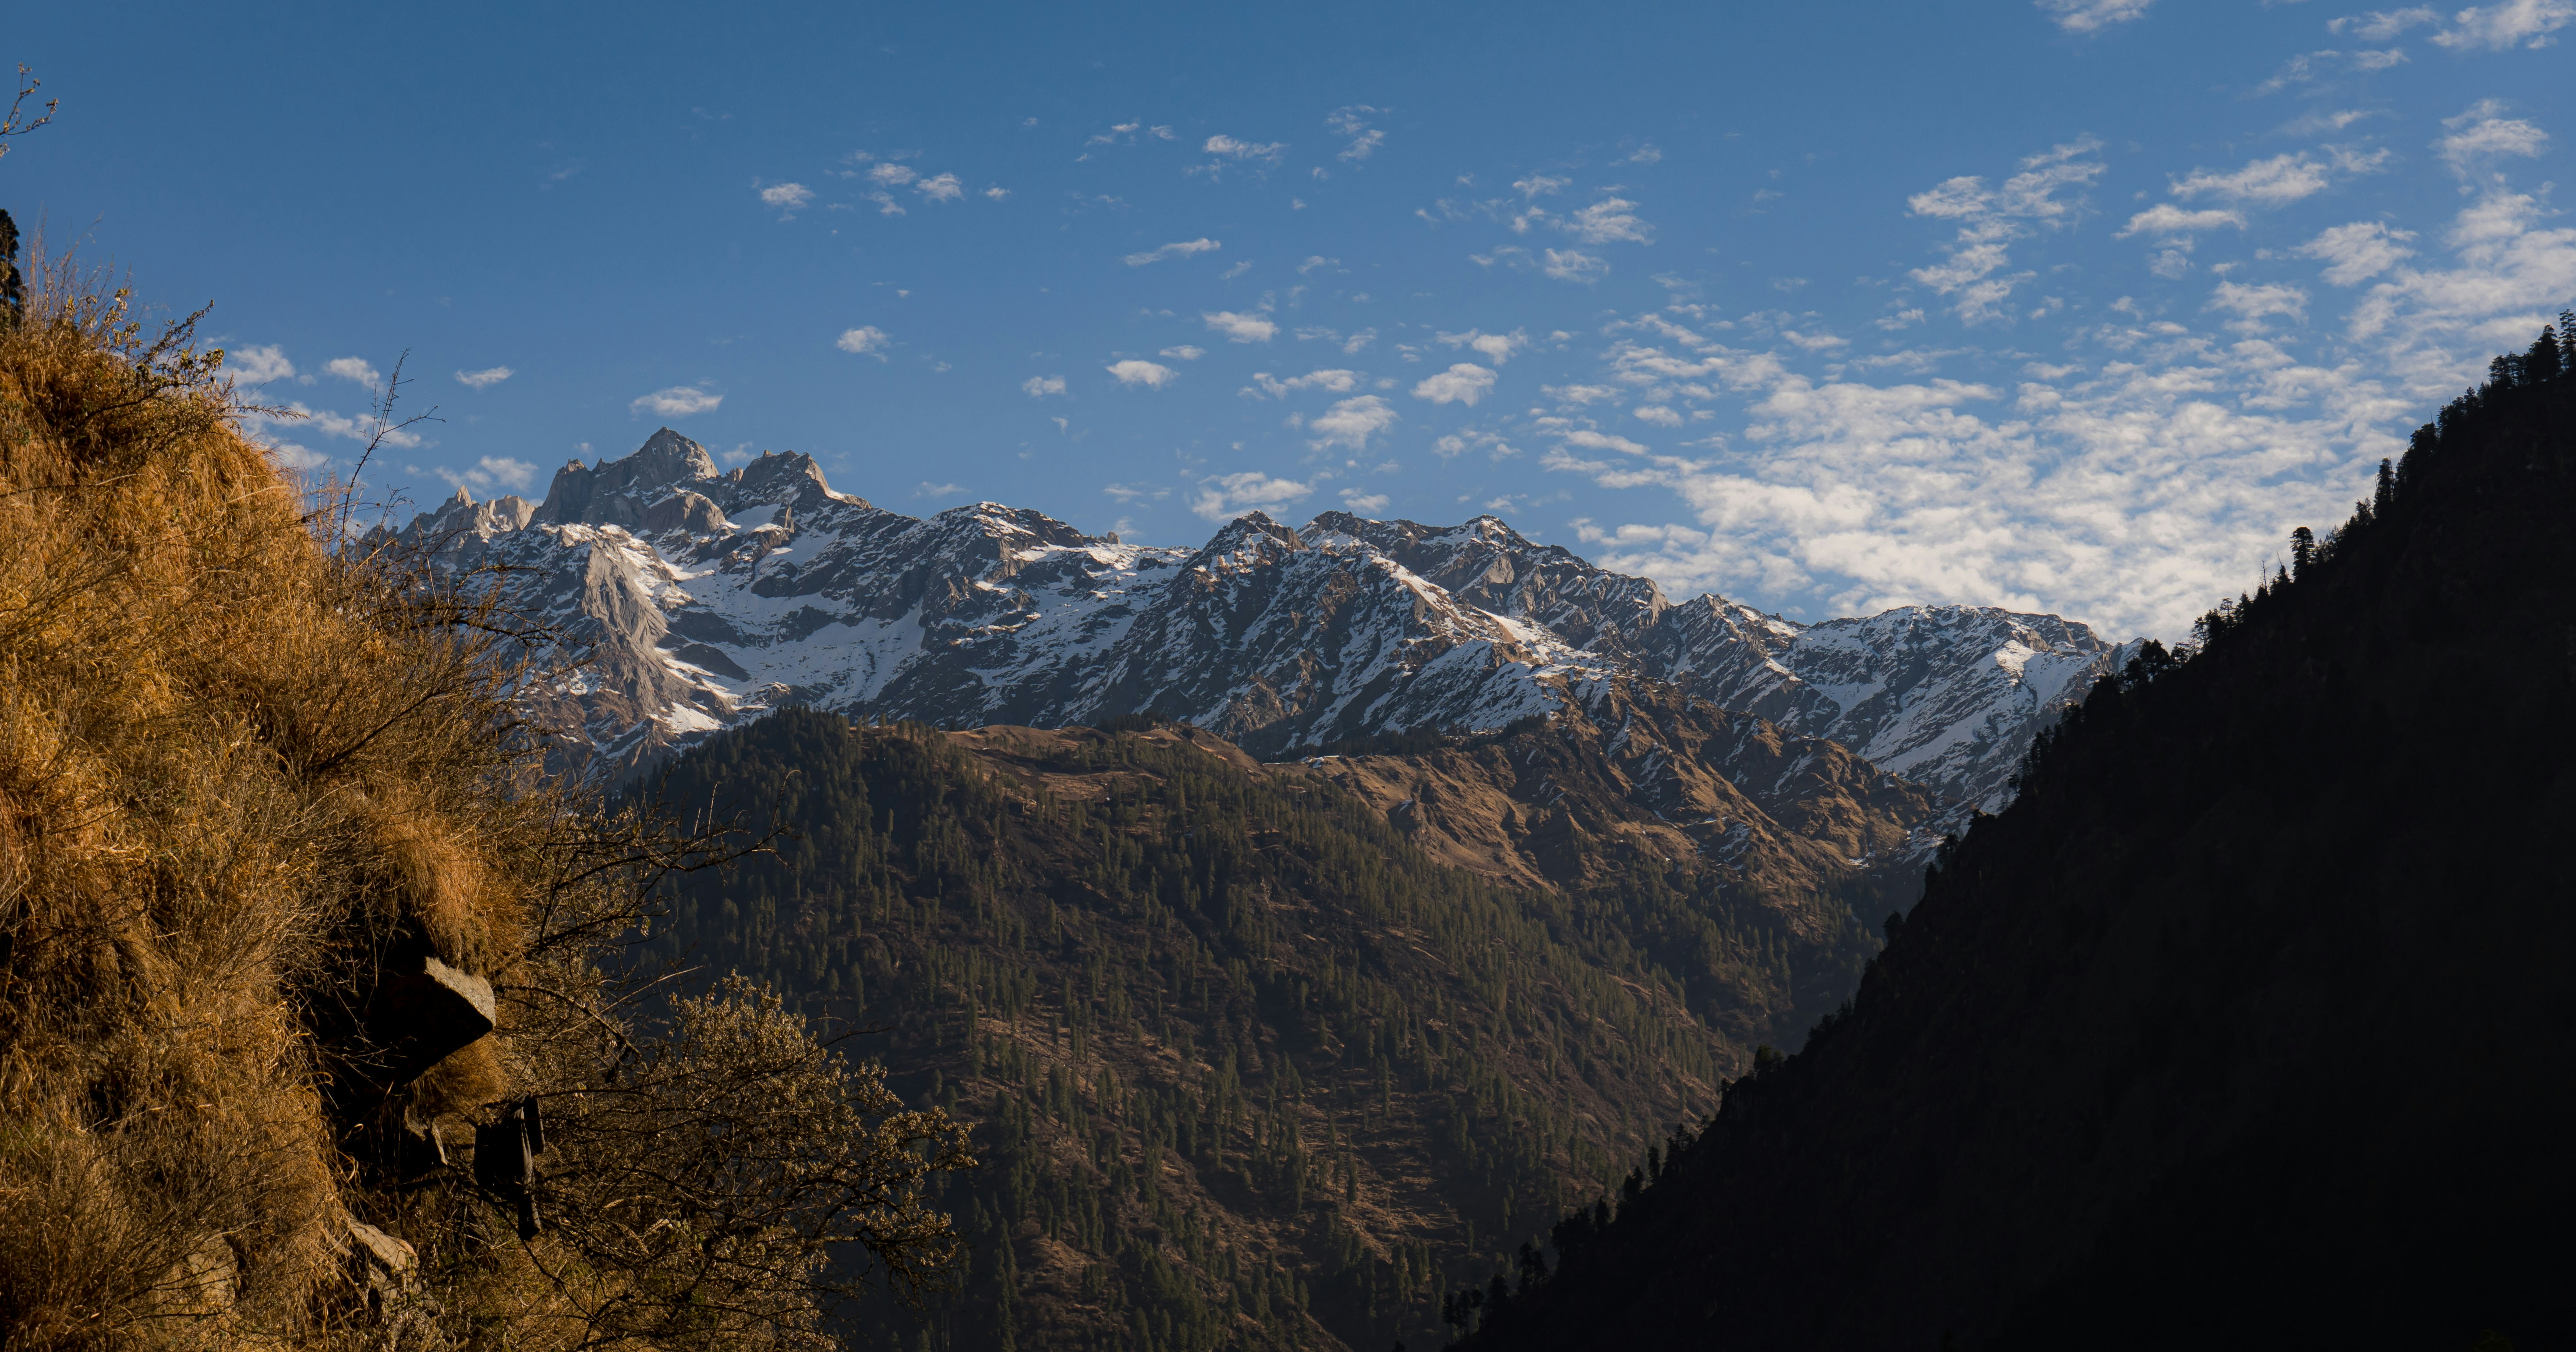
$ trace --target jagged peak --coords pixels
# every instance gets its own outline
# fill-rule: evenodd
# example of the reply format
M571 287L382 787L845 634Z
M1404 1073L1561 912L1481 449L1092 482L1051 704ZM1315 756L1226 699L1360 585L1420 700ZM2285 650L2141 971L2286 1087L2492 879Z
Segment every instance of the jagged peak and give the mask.
M1222 527L1188 559L1184 567L1208 567L1224 564L1238 565L1258 562L1310 548L1299 534L1256 509L1237 517Z

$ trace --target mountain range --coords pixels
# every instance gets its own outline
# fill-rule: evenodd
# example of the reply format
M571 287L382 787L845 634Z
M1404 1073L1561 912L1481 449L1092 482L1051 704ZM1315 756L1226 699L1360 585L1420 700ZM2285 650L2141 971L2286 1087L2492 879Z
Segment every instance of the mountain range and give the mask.
M982 502L915 519L832 489L810 455L769 453L726 472L700 444L664 427L625 459L565 465L541 502L458 494L399 533L448 568L503 565L527 580L521 601L591 656L582 673L536 698L566 737L568 760L626 771L787 704L944 726L1091 725L1126 714L1188 722L1270 758L1386 735L1491 731L1574 707L1618 721L1606 692L1641 682L1760 719L1788 737L1828 740L1957 804L1998 808L2031 741L2072 699L2134 652L2070 620L1991 608L1916 606L1805 625L1711 594L1674 604L1653 581L1601 569L1560 546L1536 544L1490 514L1448 528L1327 513L1294 530L1256 511L1228 523L1196 549L1148 546L1084 532L1037 511Z

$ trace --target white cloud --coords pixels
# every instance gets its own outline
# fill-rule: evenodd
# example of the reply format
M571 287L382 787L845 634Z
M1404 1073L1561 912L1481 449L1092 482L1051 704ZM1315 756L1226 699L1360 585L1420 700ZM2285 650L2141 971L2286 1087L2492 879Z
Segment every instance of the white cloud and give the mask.
M1911 270L1909 277L1945 296L1956 296L1952 309L1970 325L2005 316L2003 305L2015 288L2033 273L1997 274L2010 264L2009 244L2030 234L2033 226L2058 229L2078 218L2088 204L2080 194L2067 195L2090 184L2107 166L2082 158L2100 148L2100 142L2088 136L2022 160L2019 173L1994 190L1979 176L1957 176L1907 199L1912 214L1960 222L1946 259L1938 265Z
M2225 226L2242 230L2246 228L2245 218L2235 210L2215 209L2190 210L2169 204L2161 204L2135 215L2115 237L2124 239L2143 233L2162 242L2180 242L2186 244L2195 235Z
M1311 255L1295 268L1299 275L1303 276L1320 269L1340 270L1340 260L1319 255Z
M1453 347L1465 347L1481 354L1498 366L1506 363L1510 357L1530 345L1525 330L1517 329L1508 334L1491 334L1472 329L1463 333L1437 332L1438 341Z
M528 490L535 484L539 467L531 463L510 458L485 456L480 458L475 466L460 471L441 466L431 466L429 472L455 486L489 493L496 489Z
M2349 287L2379 275L2415 253L2403 244L2416 238L2413 232L2394 230L2379 221L2356 222L2327 229L2313 239L2297 247L2293 252L2329 263L2321 275L2332 285Z
M1222 333L1236 343L1266 342L1273 338L1278 330L1278 324L1259 314L1245 314L1228 311L1202 313L1202 318L1209 330Z
M2379 343L2381 362L2396 372L2410 392L2427 401L2447 397L2480 377L2492 352L2525 346L2552 311L2576 297L2576 227L2543 228L2553 214L2531 195L2495 189L2460 211L2442 241L2452 252L2451 267L2399 265L2369 289L2352 313L2347 329L2352 339Z
M1640 420L1669 428L1677 428L1683 425L1684 418L1669 406L1650 405L1634 408L1630 411L1632 416Z
M2143 17L2155 0L2035 0L2036 7L2048 14L2062 30L2078 33L2089 33Z
M1063 395L1067 393L1067 381L1062 375L1052 376L1034 376L1023 382L1021 387L1031 397L1036 398L1052 395Z
M1367 493L1355 488L1345 488L1338 491L1347 510L1363 515L1385 510L1391 503L1391 497L1382 493Z
M2310 83L2324 75L2341 72L2367 73L2388 69L2407 63L2408 58L2402 48L2380 50L2361 49L2349 52L2333 49L2321 50L2292 57L2272 76L2254 88L2254 94L2275 93L2292 84Z
M1638 149L1618 162L1620 163L1653 164L1659 162L1663 157L1663 152L1650 142L1639 145Z
M2349 32L2365 41L2382 42L2397 36L2411 27L2439 22L2441 16L2432 7L2420 6L2390 11L2376 11L2354 16L2338 17L2327 24L2329 31L2339 34Z
M1650 244L1654 228L1633 214L1634 203L1622 198L1610 197L1574 213L1561 224L1561 228L1585 243L1598 244L1624 241Z
M2556 40L2547 36L2576 19L2576 4L2566 0L2507 0L2500 4L2458 11L2452 21L2455 26L2432 37L2436 44L2455 49L2503 50L2519 45L2535 48L2546 47Z
M916 488L916 496L929 497L944 497L958 495L963 491L960 485L953 483L936 483L929 481L921 481Z
M1185 257L1218 250L1222 247L1220 241L1202 237L1193 240L1167 243L1152 250L1125 255L1123 262L1129 267L1141 267L1175 257Z
M881 361L886 360L885 350L890 344L889 334L874 326L859 326L844 331L835 341L835 347L845 352L874 355Z
M1560 250L1549 248L1544 251L1543 274L1552 279L1584 283L1596 282L1609 271L1609 264L1604 259L1575 250Z
M997 202L1007 199L1011 194L1010 190L996 185L983 190L982 195L988 199Z
M1337 134L1351 139L1336 156L1345 162L1365 160L1384 142L1384 132L1370 127L1358 114L1376 114L1384 110L1364 105L1351 105L1337 110L1326 118L1326 125Z
M870 181L886 187L898 187L912 183L918 176L917 171L908 166L897 163L878 163L868 171L867 176Z
M458 382L475 389L484 389L507 380L515 374L512 368L505 366L497 366L477 371L457 370L453 376Z
M1308 496L1312 493L1311 485L1268 475L1257 471L1218 476L1203 482L1200 491L1190 505L1194 513L1210 521L1225 521L1254 510L1275 511Z
M1495 386L1497 376L1493 370L1470 363L1456 363L1446 370L1423 379L1413 389L1412 396L1438 404L1461 403L1473 407Z
M815 195L811 189L801 183L784 182L760 188L757 183L759 199L765 204L791 214L810 203Z
M1158 355L1184 361L1196 361L1205 355L1205 350L1194 345L1183 344L1160 350Z
M1527 178L1514 181L1511 186L1527 199L1533 200L1540 196L1556 194L1572 184L1570 179L1534 173Z
M1286 146L1284 142L1254 143L1245 141L1226 135L1211 135L1202 146L1203 153L1226 156L1239 160L1257 160L1276 165Z
M344 357L328 360L322 369L326 374L373 388L381 383L382 378L379 372L363 359L355 357Z
M227 349L222 368L240 384L256 386L295 377L297 372L279 345L268 345Z
M724 396L691 386L676 386L666 388L637 398L630 403L630 412L648 411L667 417L685 416L715 410L720 404Z
M936 176L923 179L912 185L914 190L932 202L962 200L966 191L957 177L952 173L943 173Z
M1378 336L1377 331L1372 327L1351 334L1341 342L1342 350L1345 354L1356 355L1373 343Z
M1317 451L1331 446L1342 446L1354 450L1364 450L1369 436L1386 428L1399 419L1397 413L1382 397L1367 395L1338 401L1328 412L1309 421L1306 429L1319 435L1309 445Z
M2528 121L2489 116L2437 142L2436 147L2442 157L2456 171L2466 176L2478 162L2505 156L2535 157L2542 153L2548 141L2547 134Z
M2249 285L2227 282L2218 286L2206 308L2231 312L2240 317L2229 326L2248 333L2260 331L2266 316L2282 315L2301 323L2305 322L2308 293L2294 286L2274 284Z
M1363 377L1355 371L1337 368L1316 370L1305 375L1282 381L1265 372L1256 372L1253 377L1255 385L1241 390L1241 394L1282 399L1295 392L1312 389L1318 389L1334 393L1349 393Z
M2199 169L2171 182L2173 196L2188 199L2205 195L2268 207L2279 207L2322 191L2329 185L2325 167L2312 161L2303 153L2289 153L2250 163L2228 174Z
M1125 359L1112 364L1105 368L1122 385L1158 389L1174 380L1177 374L1173 369L1156 363L1139 359Z

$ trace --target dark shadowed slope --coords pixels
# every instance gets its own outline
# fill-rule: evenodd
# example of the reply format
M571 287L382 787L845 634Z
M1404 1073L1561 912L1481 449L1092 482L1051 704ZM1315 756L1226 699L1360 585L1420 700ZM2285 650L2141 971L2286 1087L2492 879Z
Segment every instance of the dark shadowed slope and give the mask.
M1607 1227L1562 1227L1558 1276L1487 1314L1475 1347L1943 1348L2264 1346L2466 1348L2493 1329L2524 1349L2571 1345L2576 1057L2571 1057L2576 723L2576 383L2548 339L2428 426L2378 496L2287 579L2213 617L2204 652L2177 666L2149 657L2101 688L2033 756L2019 800L1958 843L1843 1017L1820 1029L1803 1053L1733 1086L1710 1129Z

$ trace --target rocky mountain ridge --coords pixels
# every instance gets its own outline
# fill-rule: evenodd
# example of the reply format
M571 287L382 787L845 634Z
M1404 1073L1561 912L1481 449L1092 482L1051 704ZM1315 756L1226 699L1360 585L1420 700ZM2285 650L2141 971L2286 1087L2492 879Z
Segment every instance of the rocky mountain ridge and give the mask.
M1828 739L1962 802L1996 806L2033 734L2127 653L2078 623L1987 608L1917 607L1805 626L1711 595L1674 605L1652 581L1602 570L1558 546L1538 546L1490 515L1447 529L1329 512L1297 531L1256 512L1229 523L1197 550L1142 546L1084 533L1039 512L984 502L917 520L832 490L810 456L774 453L722 472L704 448L666 427L626 459L565 466L541 503L459 495L400 533L448 565L506 564L529 579L528 602L594 655L580 679L540 695L560 727L579 727L579 757L632 768L707 733L788 703L941 724L1062 726L1139 713L1190 721L1267 757L1390 732L1490 730L1586 702L1607 680L1638 676L1767 720L1787 734Z

